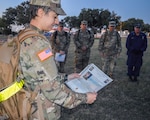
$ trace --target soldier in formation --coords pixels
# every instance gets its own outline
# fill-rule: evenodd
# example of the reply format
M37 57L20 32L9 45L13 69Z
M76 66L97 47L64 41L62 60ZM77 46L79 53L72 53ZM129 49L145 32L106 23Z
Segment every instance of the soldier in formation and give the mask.
M74 43L76 48L75 49L75 72L81 72L88 64L90 56L91 48L93 46L94 40L94 35L91 31L87 29L87 21L83 20L84 21L81 21L80 29L76 32L73 39L74 39Z
M58 71L61 73L65 73L65 65L67 57L69 45L70 45L70 41L69 36L67 32L63 30L64 26L63 22L60 22L57 29L53 34L51 38L53 52L55 56L57 52L58 54L59 52L60 57L61 55L65 55L65 59L62 61L56 60L56 64L58 68Z
M108 30L102 34L99 40L99 44L98 49L99 50L102 61L102 68L103 72L104 72L111 77L113 77L114 69L116 64L116 60L117 58L120 54L122 49L121 42L121 38L119 34L115 29L116 25L116 22L114 21L110 21L109 23Z

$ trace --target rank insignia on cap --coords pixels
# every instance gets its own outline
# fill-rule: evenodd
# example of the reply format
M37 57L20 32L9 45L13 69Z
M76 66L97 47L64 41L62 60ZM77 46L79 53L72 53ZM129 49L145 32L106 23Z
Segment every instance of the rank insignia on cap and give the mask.
M43 61L47 59L53 55L53 54L50 48L47 48L41 51L37 54L40 60Z

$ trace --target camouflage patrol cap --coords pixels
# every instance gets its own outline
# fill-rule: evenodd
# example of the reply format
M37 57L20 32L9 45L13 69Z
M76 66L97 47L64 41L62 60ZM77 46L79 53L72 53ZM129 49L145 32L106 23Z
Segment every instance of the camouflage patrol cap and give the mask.
M59 22L58 26L63 27L64 25L64 23L63 22Z
M141 26L138 22L138 24L135 24L134 27L139 28L141 28Z
M114 21L110 21L109 24L109 26L111 26L115 27L116 26L116 22Z
M66 15L66 14L62 8L61 7L61 0L30 0L30 4L33 5L44 6L48 6L49 7L55 12L60 15Z
M83 24L87 25L87 21L83 20L82 22L81 20L81 24Z

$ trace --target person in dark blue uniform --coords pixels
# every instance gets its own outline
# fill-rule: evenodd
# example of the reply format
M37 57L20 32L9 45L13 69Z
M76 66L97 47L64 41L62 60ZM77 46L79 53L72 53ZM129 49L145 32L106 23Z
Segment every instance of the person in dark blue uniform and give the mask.
M138 77L140 73L140 69L142 65L142 62L143 52L146 51L147 45L147 39L146 35L142 32L141 33L141 28L140 24L136 24L134 27L134 31L132 32L128 35L126 43L127 53L128 58L127 59L128 72L127 75L128 75L130 80L133 81L137 81L137 77Z

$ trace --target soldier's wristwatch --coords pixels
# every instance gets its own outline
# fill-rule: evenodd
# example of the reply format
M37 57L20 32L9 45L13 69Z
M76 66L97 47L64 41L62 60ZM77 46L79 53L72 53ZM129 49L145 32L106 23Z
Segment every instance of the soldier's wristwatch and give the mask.
M65 74L64 78L64 82L68 80L68 74Z

